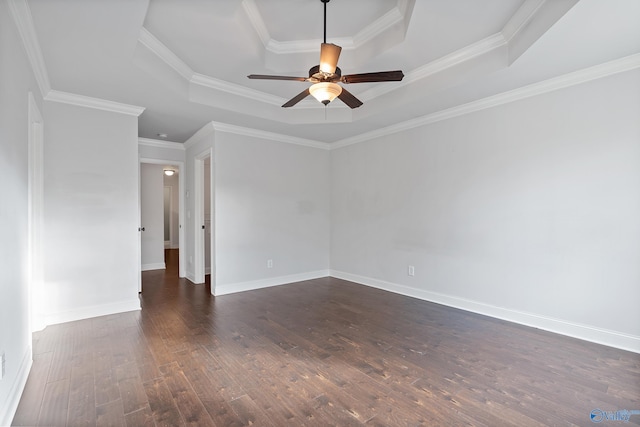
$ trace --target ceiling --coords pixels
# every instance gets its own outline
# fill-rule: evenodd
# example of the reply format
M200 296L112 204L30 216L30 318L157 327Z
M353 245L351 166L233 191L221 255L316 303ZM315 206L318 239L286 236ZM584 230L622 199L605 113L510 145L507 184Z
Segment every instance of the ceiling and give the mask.
M245 76L252 73L308 76L308 69L318 63L323 30L323 4L318 0L27 0L50 86L54 90L145 107L139 119L139 137L158 139L161 133L169 140L182 143L211 121L317 141L331 143L421 117L640 52L640 0L332 0L327 6L327 41L344 47L338 63L344 74L402 69L405 75L404 81L344 85L365 104L353 111L337 100L325 107L310 97L288 110L280 106L311 84L302 82L250 80Z

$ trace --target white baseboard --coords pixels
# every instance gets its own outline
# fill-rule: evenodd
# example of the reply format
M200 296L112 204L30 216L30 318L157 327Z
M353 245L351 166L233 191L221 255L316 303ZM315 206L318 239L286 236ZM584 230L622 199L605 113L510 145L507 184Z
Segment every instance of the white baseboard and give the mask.
M120 313L124 312L141 310L140 300L137 298L133 300L101 305L84 307L63 312L46 314L44 317L46 325L51 325L101 316Z
M0 408L0 426L10 426L13 420L28 378L32 365L32 347L29 345L24 355L20 365L18 373L9 391L9 394L7 399Z
M211 274L211 269L210 267L206 267L205 270L205 275Z
M216 285L214 291L214 295L217 296L240 292L287 284L302 281L315 279L329 276L329 270L320 270L318 271L308 272L262 279L257 280L220 285Z
M164 241L164 248L166 249L170 249L171 247L171 241Z
M471 300L423 290L380 280L339 271L331 270L329 276L408 296L464 310L540 329L596 343L633 352L640 353L640 337L619 332L582 324L575 323L540 315L495 306Z
M198 283L197 283L195 278L195 274L192 272L187 271L185 276L187 280L188 280L194 284L200 284Z
M164 263L153 263L149 264L144 264L141 266L141 270L143 271L156 270L162 269L166 269L166 264Z

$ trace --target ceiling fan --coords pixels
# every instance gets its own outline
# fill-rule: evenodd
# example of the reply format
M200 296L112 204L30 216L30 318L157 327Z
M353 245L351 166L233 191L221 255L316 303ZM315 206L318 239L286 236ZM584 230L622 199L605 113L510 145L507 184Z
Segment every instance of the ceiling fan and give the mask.
M337 97L352 109L360 107L363 103L352 94L337 83L361 83L395 81L401 81L405 75L401 70L342 75L337 63L342 47L326 42L326 13L327 3L331 0L320 0L324 5L324 40L321 44L320 59L320 64L310 68L308 77L302 77L267 75L251 74L247 76L249 79L282 80L308 82L314 84L282 105L285 108L293 106L309 95L311 95L326 106Z

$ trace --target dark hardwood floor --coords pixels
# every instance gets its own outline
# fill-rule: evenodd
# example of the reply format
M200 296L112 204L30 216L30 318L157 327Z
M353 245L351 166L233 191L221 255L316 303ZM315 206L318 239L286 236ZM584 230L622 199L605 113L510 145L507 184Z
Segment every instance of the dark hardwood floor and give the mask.
M640 410L640 355L533 329L335 279L328 278L213 298L207 285L195 285L177 278L177 252L167 251L168 270L143 273L142 310L51 326L34 335L34 364L13 425L80 426L182 426L318 426L517 425L592 425L591 411ZM640 424L640 414L629 417L630 424ZM601 425L618 425L622 422L604 419Z

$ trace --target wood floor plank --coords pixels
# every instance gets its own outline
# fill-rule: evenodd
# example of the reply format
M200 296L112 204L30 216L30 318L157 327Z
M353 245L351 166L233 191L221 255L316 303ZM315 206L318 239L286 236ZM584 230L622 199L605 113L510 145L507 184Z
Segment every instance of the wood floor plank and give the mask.
M94 367L91 359L83 358L84 362L72 368L71 374L70 387L68 410L68 423L75 426L92 426L96 424L96 403L95 394Z
M123 406L124 414L134 412L149 406L148 396L146 392L146 388L139 375L135 362L131 362L115 368L115 372L118 383L119 390Z
M204 406L176 361L170 364L164 365L160 368L165 382L187 426L201 426L206 427L215 425Z
M155 427L156 425L153 413L150 407L146 405L146 407L134 412L125 415L125 422L127 427Z
M186 424L172 396L170 391L163 378L157 378L144 384L145 390L154 419L157 425L166 426L185 426Z
M51 361L53 354L51 352L34 354L32 368L26 385L13 421L13 425L18 426L33 426L37 424L39 412L43 401Z
M47 383L43 397L37 424L39 426L65 426L67 423L68 408L70 381L68 378Z
M142 310L51 326L33 336L34 364L14 420L14 425L115 425L140 426L184 425L223 426L481 426L592 425L589 416L593 408L608 411L640 409L640 355L362 286L344 280L325 278L213 298L209 284L195 285L177 277L177 250L167 250L167 269L143 273ZM628 424L640 426L640 415L633 414Z
M98 427L117 427L126 426L122 400L118 399L97 407L96 412L97 419L95 425Z

